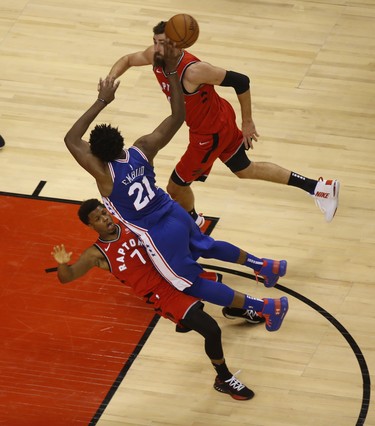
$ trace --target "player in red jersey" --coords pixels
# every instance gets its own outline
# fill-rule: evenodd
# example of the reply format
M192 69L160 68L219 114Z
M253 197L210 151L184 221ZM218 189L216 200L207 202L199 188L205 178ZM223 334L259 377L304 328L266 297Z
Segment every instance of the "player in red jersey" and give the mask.
M102 203L94 199L83 202L79 210L79 216L82 221L98 233L99 237L95 243L84 251L75 263L69 265L72 253L67 253L63 244L54 247L52 253L58 265L58 277L61 283L67 283L79 278L96 266L110 272L123 283L131 287L136 295L144 299L154 307L155 312L187 329L195 330L205 338L205 350L217 373L214 388L219 391L230 394L234 399L245 400L252 398L255 394L239 381L227 368L224 357L221 339L221 331L216 321L203 310L203 303L198 299L179 291L169 284L158 273L149 259L147 253L135 234L134 234L120 222L116 224ZM280 326L286 313L287 307L282 314L275 312L267 315L267 308L273 300L276 304L286 302L281 299L268 299L270 303L265 303L265 308L261 315L266 316L266 328L269 329L270 322L278 322ZM235 291L232 306L236 308L242 308L245 295ZM213 285L224 285L218 283Z
M215 161L218 157L238 178L263 180L298 187L312 195L328 222L332 220L337 209L340 183L336 180L310 179L269 162L251 162L244 151L254 147L253 142L259 138L252 116L250 81L246 75L216 67L204 62L185 50L181 50L181 55L177 69L184 92L186 111L186 123L189 128L189 145L172 173L167 186L168 193L193 216L199 226L203 226L204 218L197 214L194 205L194 195L190 186L193 181L205 181ZM154 45L142 51L126 55L119 59L110 70L109 76L116 79L132 66L153 65L153 70L162 90L169 100L169 82L165 72L163 59L165 36L164 31L166 22L160 22L154 29ZM237 127L235 113L232 106L215 91L215 85L234 87L241 107L242 130Z

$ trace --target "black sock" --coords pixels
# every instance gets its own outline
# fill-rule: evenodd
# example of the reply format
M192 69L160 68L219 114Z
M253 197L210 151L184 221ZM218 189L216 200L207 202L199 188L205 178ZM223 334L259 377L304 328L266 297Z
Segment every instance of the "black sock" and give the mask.
M288 182L288 185L300 188L309 193L313 195L317 182L317 180L310 179L300 175L294 172L291 172L291 175Z
M215 369L217 373L217 374L221 380L225 381L231 378L232 376L232 375L228 369L228 368L225 362L222 364L216 364L212 363L212 364Z
M195 212L195 208L192 209L192 210L188 212L190 214L194 221L198 218L198 215L196 211Z

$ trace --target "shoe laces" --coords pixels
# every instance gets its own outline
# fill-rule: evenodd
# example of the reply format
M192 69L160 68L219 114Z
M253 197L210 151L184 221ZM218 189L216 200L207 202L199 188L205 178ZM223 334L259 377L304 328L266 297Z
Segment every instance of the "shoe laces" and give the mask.
M235 376L241 372L241 370L238 370L231 378L225 381L229 386L235 390L240 391L244 388L245 388L245 384L244 386Z
M259 283L259 279L258 277L260 274L260 270L258 271L254 271L256 283L258 284ZM266 278L263 276L265 275L261 275L262 279L263 277L263 282L266 282ZM263 267L262 265L262 267L261 270Z

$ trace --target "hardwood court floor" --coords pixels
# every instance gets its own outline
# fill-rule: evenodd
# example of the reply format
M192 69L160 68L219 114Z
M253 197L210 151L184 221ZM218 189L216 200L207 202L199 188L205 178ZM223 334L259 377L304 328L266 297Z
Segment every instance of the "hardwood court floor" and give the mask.
M375 288L374 284L375 232L374 222L375 92L375 2L371 0L315 0L258 1L221 0L210 2L98 0L86 1L19 0L0 4L0 132L8 144L0 153L0 191L32 195L41 180L46 182L40 195L78 201L99 196L93 180L74 163L63 143L63 137L74 121L96 98L96 82L122 54L142 49L150 44L152 25L178 12L188 12L199 20L201 32L199 40L190 50L199 57L218 66L248 74L251 79L254 119L261 137L249 156L255 161L271 161L309 177L338 178L342 183L339 210L333 222L327 225L311 199L299 190L262 182L244 182L232 177L224 165L216 164L206 184L194 184L197 210L221 218L212 236L228 240L259 256L288 259L288 271L279 288L267 290L245 277L224 273L225 280L238 289L261 297L289 295L290 309L282 329L276 333L268 333L263 329L225 320L217 307L206 306L222 326L227 361L233 371L241 369L240 379L255 390L254 401L239 403L212 390L214 373L204 354L200 337L192 334L176 335L168 322L160 321L98 422L100 426L129 425L180 425L187 426L244 424L259 426L291 425L348 426L364 424L375 426L373 375L375 367ZM120 126L129 145L140 135L150 132L170 111L149 68L128 70L122 78L116 99L97 120ZM182 127L174 139L158 156L156 170L160 186L164 186L187 141L186 127ZM219 93L233 103L240 118L238 102L232 88L218 88ZM363 377L359 361L362 355L371 377ZM323 308L317 311L303 297ZM248 272L246 268L232 267L235 271ZM2 220L1 233L6 233L6 225ZM371 405L365 405L369 390ZM353 339L360 351L353 350ZM42 409L39 425L43 425Z

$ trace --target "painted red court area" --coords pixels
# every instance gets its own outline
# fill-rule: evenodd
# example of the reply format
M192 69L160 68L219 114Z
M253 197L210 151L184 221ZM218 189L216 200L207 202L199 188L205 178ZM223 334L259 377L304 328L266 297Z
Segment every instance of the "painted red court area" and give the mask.
M0 424L12 426L47 426L87 425L94 415L154 317L154 312L140 300L131 295L129 290L105 272L98 269L76 282L64 285L59 283L55 272L46 274L45 269L56 266L51 254L52 245L64 243L68 251L73 251L73 262L79 253L96 239L95 233L79 222L76 212L78 208L77 204L4 196L0 196L1 229L0 250L1 254L0 351Z

